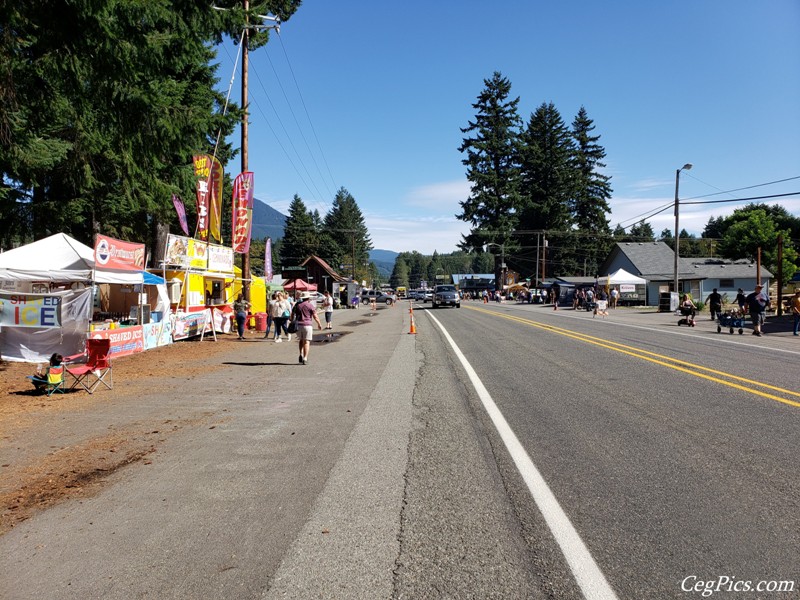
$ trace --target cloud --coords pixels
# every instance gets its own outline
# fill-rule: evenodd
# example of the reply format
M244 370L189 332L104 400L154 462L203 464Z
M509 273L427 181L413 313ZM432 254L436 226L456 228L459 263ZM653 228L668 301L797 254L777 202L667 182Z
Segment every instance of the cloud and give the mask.
M458 220L453 215L422 216L367 214L365 220L374 248L403 252L416 251L427 256L438 250L439 254L457 251L457 245L461 240L462 234L466 235L469 231L469 224Z
M471 185L467 179L428 184L413 188L405 197L404 204L423 208L440 210L452 208L454 214L460 210L459 203L469 197Z

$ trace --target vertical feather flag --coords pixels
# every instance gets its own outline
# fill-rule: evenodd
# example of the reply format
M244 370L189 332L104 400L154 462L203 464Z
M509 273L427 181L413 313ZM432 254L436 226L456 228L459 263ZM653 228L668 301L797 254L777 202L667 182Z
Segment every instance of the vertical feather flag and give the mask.
M194 174L197 178L196 187L197 217L196 237L203 241L207 241L209 234L209 191L208 187L211 169L211 161L208 155L193 155Z
M209 212L209 234L211 241L222 242L221 233L221 211L223 188L223 169L219 160L215 157L206 156L211 162L208 189L210 193Z
M182 230L187 237L189 234L187 218L185 206L181 198L175 194L172 194L172 201L177 213L180 225Z
M265 278L267 285L272 280L274 273L273 274L272 255L272 243L271 238L267 238L265 246L265 259L264 264L265 274Z
M233 192L232 247L235 252L243 254L249 252L252 220L252 212L254 192L254 172L242 172L234 179Z

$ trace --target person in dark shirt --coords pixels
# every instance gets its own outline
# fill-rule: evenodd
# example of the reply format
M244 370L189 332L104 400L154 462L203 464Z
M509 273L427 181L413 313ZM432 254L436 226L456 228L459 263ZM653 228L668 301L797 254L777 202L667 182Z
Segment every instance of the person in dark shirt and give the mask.
M722 307L722 296L718 293L717 288L714 288L711 294L708 295L707 302L709 303L711 320L715 320L721 313Z
M763 285L757 284L754 292L750 293L746 298L747 306L753 322L753 335L762 336L762 329L765 318L765 312L770 303L768 297L763 292Z

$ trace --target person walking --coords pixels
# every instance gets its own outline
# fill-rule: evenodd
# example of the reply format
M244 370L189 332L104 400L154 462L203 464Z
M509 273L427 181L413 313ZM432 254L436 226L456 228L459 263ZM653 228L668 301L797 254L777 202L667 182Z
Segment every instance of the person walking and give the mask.
M610 305L612 309L616 309L619 296L619 290L615 287L613 287L610 292Z
M742 288L739 288L737 293L736 300L739 310L740 314L744 315L746 312L745 308L747 303L745 294Z
M722 308L722 296L718 293L717 288L713 288L712 293L708 295L707 301L710 306L710 312L711 320L713 321L720 316Z
M331 296L330 292L326 290L324 293L323 307L324 311L326 324L325 329L332 329L332 318L334 307L333 297Z
M308 292L303 292L291 312L296 320L299 349L299 357L298 362L305 365L308 361L308 357L313 333L313 322L315 322L322 331L322 325L316 313L316 306L309 300L312 295Z
M269 339L270 335L270 331L272 327L274 320L272 312L273 305L277 300L277 292L273 292L267 299L267 325L265 334L263 339Z
M793 318L794 316L794 322L793 335L796 336L800 335L800 288L797 288L794 295L790 300L790 302Z
M239 294L233 304L233 310L235 315L237 326L238 336L238 340L244 340L244 329L248 311L251 305L248 301L243 299L243 295Z
M286 294L282 292L278 292L278 299L273 308L273 320L275 324L275 333L274 340L277 344L281 342L281 329L287 335L287 341L291 341L291 337L286 326L288 320L291 313L291 305Z
M753 323L753 330L752 334L758 336L762 336L762 329L765 319L765 313L766 309L769 305L769 299L763 292L763 287L760 283L755 286L755 291L746 296L747 307L750 313Z

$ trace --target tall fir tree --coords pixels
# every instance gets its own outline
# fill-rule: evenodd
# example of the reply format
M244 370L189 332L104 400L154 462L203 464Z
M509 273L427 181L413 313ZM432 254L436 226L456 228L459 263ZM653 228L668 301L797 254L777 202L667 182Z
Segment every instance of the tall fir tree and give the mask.
M574 273L578 268L574 236L567 234L573 223L572 202L576 181L574 163L575 152L573 139L559 112L552 103L542 103L531 116L526 128L521 135L522 145L520 168L523 207L519 216L519 226L523 232L520 237L526 247L537 247L536 231L547 231L548 245L546 274L555 276Z
M289 214L284 226L284 235L282 239L281 253L284 267L301 265L310 255L314 253L316 237L313 216L308 210L300 197L295 195L289 209Z
M363 215L354 198L343 186L337 192L331 209L327 214L324 220L325 231L332 243L330 260L335 269L344 267L343 274L353 274L356 279L366 279L369 275L369 252L372 248L371 240L364 219Z
M477 112L475 117L462 132L472 137L465 137L458 151L467 155L461 162L467 167L467 178L471 184L471 195L460 203L462 211L455 217L472 225L470 233L464 237L458 247L464 250L480 250L489 242L506 245L510 250L515 243L511 235L517 224L517 212L520 204L519 185L519 129L521 122L517 109L519 98L509 99L512 83L496 71L491 78L484 80L484 88L473 107Z
M584 274L594 274L613 246L608 216L611 212L609 202L612 192L609 176L603 174L599 171L606 166L603 161L606 155L605 149L598 143L600 135L591 135L595 128L593 121L589 118L585 108L581 107L572 124L572 135L575 147L574 163L575 175L575 183L572 208L574 223L578 231L584 261L583 268Z

